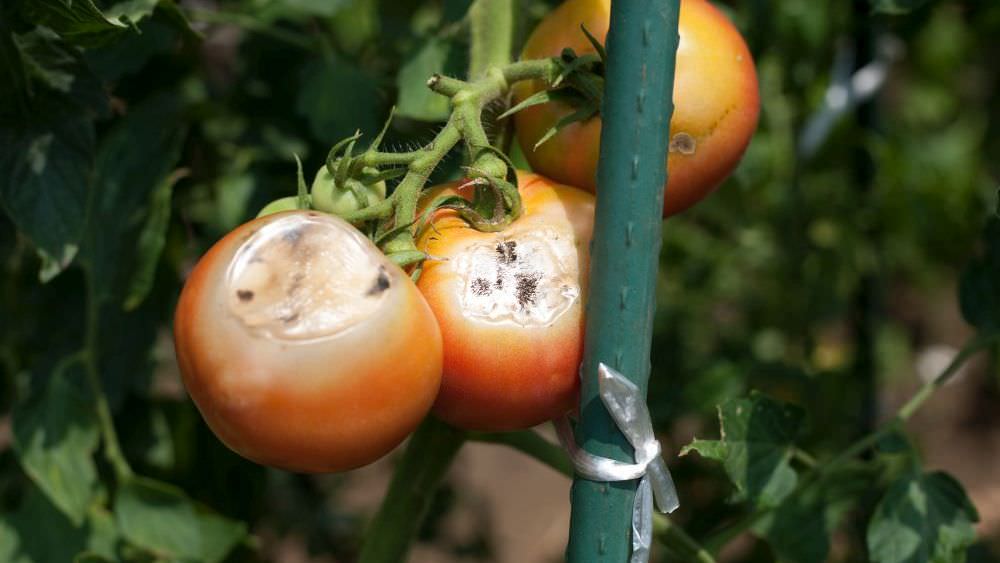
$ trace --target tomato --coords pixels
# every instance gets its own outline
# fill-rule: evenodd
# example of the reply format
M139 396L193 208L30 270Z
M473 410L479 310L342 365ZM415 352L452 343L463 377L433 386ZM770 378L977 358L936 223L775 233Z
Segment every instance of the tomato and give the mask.
M664 209L664 217L686 210L716 188L733 170L742 156L756 127L759 110L758 82L752 57L740 33L725 16L705 0L681 0L679 30L680 42L677 54L673 100L675 105L670 128L669 170ZM556 123L574 110L565 104L549 103L515 113L515 128L520 145L533 169L560 182L595 191L601 124L599 116L567 126L536 149L534 145ZM578 55L595 51L579 28L582 24L598 39L603 41L608 31L611 0L567 0L544 18L529 38L522 55L525 60L558 56L565 47L571 47ZM514 86L515 102L521 101L545 87L539 82L521 82Z
M258 218L238 227L214 245L196 265L184 287L176 310L174 333L178 361L187 390L211 429L229 448L258 463L301 472L331 472L360 467L384 455L411 433L430 409L439 388L442 365L442 342L436 319L409 276L383 256L369 240L343 220L317 211L289 211Z
M339 215L343 215L374 204L385 198L386 192L386 183L382 181L374 182L367 184L355 179L348 179L345 186L338 186L335 180L330 174L326 166L322 166L317 173L311 187L311 199L313 207L322 211Z
M448 423L465 429L495 431L527 428L566 413L575 406L578 392L578 369L582 354L584 314L594 202L592 194L525 172L518 175L524 213L502 232L477 232L453 211L439 211L420 235L417 246L433 257L425 262L417 285L438 318L444 342L444 370L441 389L433 412ZM430 190L429 198L455 194L470 195L452 185Z

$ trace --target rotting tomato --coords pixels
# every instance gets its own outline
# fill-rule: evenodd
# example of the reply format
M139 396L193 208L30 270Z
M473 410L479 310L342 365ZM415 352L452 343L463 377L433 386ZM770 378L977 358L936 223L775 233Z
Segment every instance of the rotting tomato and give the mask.
M417 246L432 257L425 261L418 285L439 320L444 343L444 369L442 384L433 412L448 423L469 430L500 431L527 428L566 413L574 407L578 392L578 367L581 360L594 200L591 194L532 174L518 173L524 213L501 232L481 232L472 228L452 210L437 210L429 226L422 230ZM453 194L469 196L454 184L431 190L425 200Z
M442 364L442 343L437 321L411 279L357 230L339 218L315 211L289 211L258 218L238 227L214 245L196 265L182 291L175 316L175 347L185 386L211 429L229 448L258 463L301 472L332 472L363 466L386 454L412 432L428 412L439 388Z
M681 0L679 23L680 44L677 53L673 95L674 111L671 121L664 217L683 211L709 194L729 175L739 162L756 127L760 105L756 72L751 55L739 31L721 12L705 0ZM563 103L553 102L527 108L515 114L515 128L520 145L533 169L560 182L595 191L601 124L599 116L568 125L538 147L534 147L550 128L575 110ZM610 15L610 0L568 0L547 15L529 37L521 57L525 59L559 56L564 48L572 48L577 54L592 53L594 49L580 29L581 24L599 40L603 41L608 31ZM545 87L540 81L518 83L514 86L515 102L520 102Z

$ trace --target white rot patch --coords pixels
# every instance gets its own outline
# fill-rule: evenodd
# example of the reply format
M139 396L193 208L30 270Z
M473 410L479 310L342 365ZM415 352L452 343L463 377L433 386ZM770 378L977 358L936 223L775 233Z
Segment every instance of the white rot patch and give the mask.
M341 332L375 313L391 286L392 278L376 249L363 236L347 223L320 213L279 215L255 232L237 249L224 283L229 311L251 330L272 338L298 340L314 339Z
M549 325L580 300L579 260L572 236L554 231L536 230L511 236L498 235L490 243L478 242L467 247L450 262L464 287L460 297L463 314L478 320L499 323L512 323L522 326Z

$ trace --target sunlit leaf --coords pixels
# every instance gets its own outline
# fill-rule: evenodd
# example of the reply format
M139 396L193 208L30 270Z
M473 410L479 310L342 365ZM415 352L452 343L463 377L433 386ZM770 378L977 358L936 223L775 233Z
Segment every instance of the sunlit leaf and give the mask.
M735 485L741 497L763 506L775 506L796 486L797 476L790 463L795 438L800 429L804 413L800 407L775 401L759 393L754 393L748 398L730 400L719 407L721 430L721 440L706 440L696 439L682 449L681 456L696 450L702 456L722 462L727 474Z
M923 473L913 472L902 476L893 483L877 507L868 527L867 543L872 563L960 563L965 560L965 552L975 540L975 532L972 524L978 521L978 515L961 486L954 478L943 472Z

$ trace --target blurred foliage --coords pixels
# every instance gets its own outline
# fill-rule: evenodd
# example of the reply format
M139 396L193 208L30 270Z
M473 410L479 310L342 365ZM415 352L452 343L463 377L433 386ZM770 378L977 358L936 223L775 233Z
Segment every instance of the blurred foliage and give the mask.
M272 199L296 193L294 154L302 158L308 175L319 168L331 143L360 129L370 139L394 104L398 112L384 146L404 150L430 140L449 107L422 86L432 72L461 75L467 64L467 0L182 0L101 1L11 0L0 5L0 459L0 561L270 560L276 538L302 537L310 552L349 562L357 552L364 520L337 507L342 478L301 476L260 468L231 453L215 439L179 386L170 339L170 315L185 273L210 244ZM837 556L851 562L958 561L971 540L975 511L954 479L922 469L915 446L904 440L878 451L874 464L847 465L790 495L811 457L832 454L873 428L880 385L915 386L909 368L915 350L929 342L916 303L961 279L961 308L971 326L984 332L1000 328L1000 218L992 217L1000 174L1000 4L988 1L746 0L725 8L746 34L758 66L763 106L759 130L736 174L707 202L665 223L650 399L657 426L666 433L694 427L701 438L673 467L685 504L677 518L697 540L761 504L769 509L748 527L768 542L746 552L743 561L821 561L829 556L834 531L850 536ZM832 112L830 91L877 55L885 41L901 50L875 100ZM555 1L520 0L516 46ZM421 536L434 542L437 518L452 508L455 489L445 487ZM470 545L451 546L455 552L488 558L492 539L485 532ZM832 116L823 138L802 142L808 125L821 113ZM109 416L113 417L123 456L108 451ZM988 544L971 550L976 561L997 561ZM455 177L459 159L449 159L434 179ZM714 440L717 405L728 434Z

